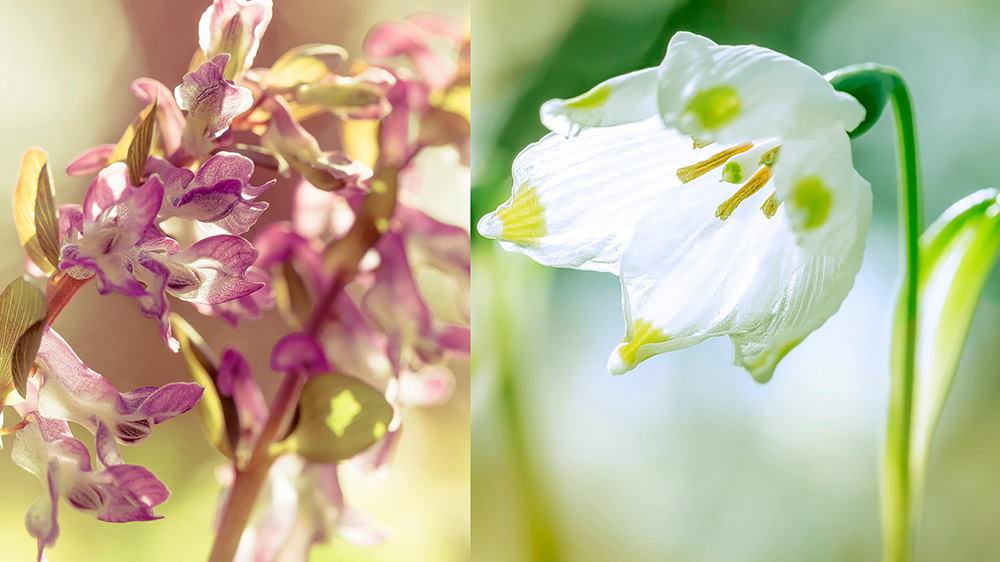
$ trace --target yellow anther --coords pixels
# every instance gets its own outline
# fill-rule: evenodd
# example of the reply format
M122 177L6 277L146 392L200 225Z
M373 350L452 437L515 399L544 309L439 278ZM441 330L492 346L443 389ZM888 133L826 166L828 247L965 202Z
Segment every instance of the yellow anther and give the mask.
M750 142L745 142L720 152L708 159L691 166L689 166L678 169L677 176L682 182L687 183L724 164L731 158L736 155L750 150L754 145Z
M771 149L766 152L761 156L759 164L765 166L769 168L773 167L777 161L780 145Z
M501 239L524 244L536 244L538 240L547 234L547 229L543 206L540 201L536 188L525 183L516 194L508 207L498 209L496 215L502 224L502 230Z
M771 218L775 215L780 204L776 199L776 194L772 193L767 199L761 207L762 211L767 218Z
M692 136L693 148L698 149L706 147L710 145L714 144L715 141L700 141Z
M770 179L771 173L769 168L763 167L732 196L718 207L715 216L723 220L728 219L741 202L753 195L763 187Z

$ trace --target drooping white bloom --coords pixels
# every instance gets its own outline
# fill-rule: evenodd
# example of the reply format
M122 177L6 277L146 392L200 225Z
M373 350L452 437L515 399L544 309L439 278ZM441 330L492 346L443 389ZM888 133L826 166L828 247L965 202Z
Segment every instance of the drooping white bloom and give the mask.
M719 46L704 37L681 31L673 37L661 66L615 77L571 100L551 100L542 106L542 122L553 132L523 150L513 164L514 188L510 199L478 223L482 235L499 240L504 249L522 252L544 265L610 272L621 276L627 335L609 358L608 367L613 374L622 374L652 355L690 346L714 336L729 335L736 348L736 361L760 381L768 381L778 361L839 308L860 268L871 211L871 186L853 169L848 134L864 119L865 111L853 97L836 91L816 70L783 55L755 46Z

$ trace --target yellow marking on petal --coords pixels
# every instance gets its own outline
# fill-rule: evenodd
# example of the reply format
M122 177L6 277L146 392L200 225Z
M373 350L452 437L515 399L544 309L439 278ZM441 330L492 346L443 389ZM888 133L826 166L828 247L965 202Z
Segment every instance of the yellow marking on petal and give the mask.
M761 209L765 216L770 219L776 214L777 210L780 205L776 198L776 194L772 193L767 199L761 207Z
M335 396L330 402L330 413L325 420L326 425L338 436L343 436L347 428L358 414L363 410L361 405L350 390L344 390Z
M631 366L637 364L637 354L641 346L651 344L664 343L670 340L670 336L664 333L659 329L654 327L650 322L640 319L633 322L633 336L631 341L627 341L627 336L622 340L626 345L620 347L618 351L621 358L625 363Z
M508 207L497 209L496 216L501 222L503 226L501 238L508 241L527 244L536 244L538 240L547 234L547 229L543 206L540 202L536 187L524 183L514 196Z
M373 429L373 435L376 440L381 439L382 436L384 436L387 430L387 426L381 421L377 421Z
M739 115L741 110L741 100L736 89L728 85L718 85L699 92L692 97L683 113L697 118L702 128L711 130L719 128L729 123Z
M771 173L769 168L764 167L759 169L755 175L745 184L730 198L721 204L717 209L715 216L723 221L729 218L741 202L753 195L763 187L770 179Z
M682 182L687 183L724 164L731 158L736 155L748 151L753 147L753 143L749 142L744 142L718 153L707 159L696 164L678 169L677 176Z
M600 85L581 95L570 99L565 102L564 106L571 109L590 110L597 109L606 103L609 98L613 87L609 84Z
M813 175L799 179L794 186L790 203L794 207L804 212L806 218L802 226L807 230L819 227L824 224L829 215L833 198L832 190L827 186L819 176Z

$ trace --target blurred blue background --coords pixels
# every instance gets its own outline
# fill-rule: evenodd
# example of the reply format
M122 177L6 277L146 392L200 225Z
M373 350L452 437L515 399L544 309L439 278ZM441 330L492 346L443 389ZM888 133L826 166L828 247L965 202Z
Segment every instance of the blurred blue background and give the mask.
M810 561L877 560L879 556L878 470L888 391L889 320L900 269L893 129L890 114L853 145L856 169L873 184L874 216L863 268L840 311L783 360L770 383L761 386L733 365L729 339L713 339L693 348L652 358L627 375L612 378L605 369L606 358L624 333L618 279L611 275L548 269L474 235L473 480L473 546L476 561L528 560L531 548L554 560ZM573 96L614 75L658 64L674 31L690 30L724 44L758 44L795 57L824 73L853 63L874 62L898 67L910 86L916 109L928 222L961 197L984 187L997 187L997 152L1000 147L1000 33L1000 2L723 0L682 1L477 0L473 17L473 223L510 196L510 164L519 150L544 134L537 108L548 98ZM916 558L923 561L1000 559L1000 382L996 341L1000 333L1000 280L994 271L978 309L966 351L932 451Z

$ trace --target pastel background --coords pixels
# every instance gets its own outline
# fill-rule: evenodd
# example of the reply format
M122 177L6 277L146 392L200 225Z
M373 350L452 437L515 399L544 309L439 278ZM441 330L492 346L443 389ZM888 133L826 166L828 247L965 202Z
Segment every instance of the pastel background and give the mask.
M610 275L548 269L474 235L473 416L473 550L477 561L537 560L826 561L879 559L878 468L888 389L889 318L899 272L893 127L890 114L853 146L857 170L873 184L874 216L863 268L841 311L788 355L766 386L732 365L732 347L726 338L648 360L633 372L614 378L604 369L607 357L624 333L618 279ZM874 0L813 1L773 0L558 0L482 0L475 4L473 22L473 222L510 196L510 164L518 151L544 134L537 111L545 99L578 95L605 78L659 63L672 33L688 29L724 44L756 43L796 57L824 73L854 63L875 62L898 67L909 83L916 107L928 221L964 195L997 184L996 156L1000 141L1000 58L1000 3L972 0L954 2ZM969 342L931 454L916 560L992 560L1000 558L1000 382L996 341L1000 335L1000 279L994 271L978 309Z
M116 141L141 107L129 90L132 80L143 75L155 78L172 88L179 83L197 46L197 22L211 0L89 0L85 2L34 0L30 2L4 2L0 28L0 104L3 127L0 145L0 279L4 283L23 272L23 255L12 219L11 202L21 158L28 146L44 147L53 165L58 203L80 202L91 178L69 178L61 171L74 156L90 146ZM345 494L394 530L395 541L377 549L362 549L340 541L315 549L312 561L469 561L469 368L455 365L458 386L453 400L440 408L408 411L394 472L383 482L354 477L345 478ZM170 500L156 511L166 519L147 523L108 524L77 512L63 502L60 507L61 537L47 553L49 562L204 560L210 547L219 488L214 472L223 459L203 438L198 415L194 412L157 427L153 437L138 447L122 449L126 462L143 464L159 476L173 492ZM91 284L70 305L54 325L87 363L124 390L189 378L182 359L162 345L154 322L141 317L134 302L117 294L101 298ZM330 2L279 0L255 61L267 66L290 47L308 43L332 43L344 46L352 56L361 55L361 43L368 29L377 22L432 11L463 21L468 20L469 0L349 0ZM43 489L37 478L14 465L9 458L10 437L0 455L0 560L33 561L36 547L24 528L24 513ZM235 330L216 318L201 317L191 306L174 300L173 309L187 317L218 353L229 343L238 342L268 393L280 382L267 369L271 345L287 331L276 312ZM425 205L435 217L458 224L468 225L468 172L452 164L457 158L442 155L442 161L426 172ZM285 179L263 197L272 204L249 238L267 222L288 217L294 183ZM330 120L306 122L324 146L336 146L337 133ZM256 185L271 178L265 170L253 178ZM18 416L7 414L9 424Z

